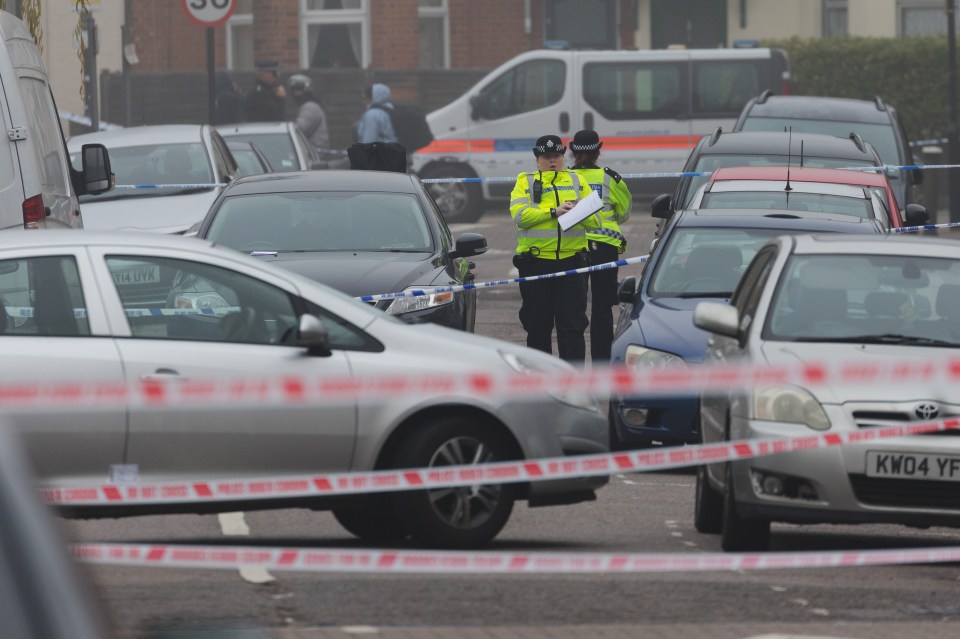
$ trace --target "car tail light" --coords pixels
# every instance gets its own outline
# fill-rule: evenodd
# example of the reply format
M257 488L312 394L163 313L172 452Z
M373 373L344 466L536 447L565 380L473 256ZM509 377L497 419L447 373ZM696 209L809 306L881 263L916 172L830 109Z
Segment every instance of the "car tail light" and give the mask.
M782 74L781 90L780 93L782 95L791 95L792 91L792 86L790 72L785 70Z
M40 223L46 218L46 209L43 202L41 193L25 200L22 207L23 213L23 221L25 229L38 229Z

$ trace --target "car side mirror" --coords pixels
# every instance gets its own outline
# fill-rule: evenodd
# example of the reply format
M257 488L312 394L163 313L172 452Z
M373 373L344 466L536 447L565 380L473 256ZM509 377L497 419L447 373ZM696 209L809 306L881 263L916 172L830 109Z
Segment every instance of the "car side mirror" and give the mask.
M668 194L661 194L654 199L651 206L651 213L654 218L664 219L668 219L674 214L672 196Z
M97 195L113 189L113 176L108 152L105 146L101 144L84 144L81 150L81 167L79 183L74 185L78 195Z
M904 221L907 226L920 226L926 224L929 219L929 214L924 206L917 204L907 204L905 211L905 219Z
M617 296L618 302L632 304L636 294L636 279L632 276L628 276L618 285Z
M729 337L735 338L739 337L739 319L737 309L731 305L714 302L700 302L694 309L693 323L697 327L709 332Z
M483 254L487 251L488 246L485 236L479 233L467 232L457 238L455 249L449 253L451 258L470 257Z
M325 326L321 320L315 316L310 314L305 314L300 317L298 325L298 345L307 348L307 354L313 356L326 357L331 355L332 351L330 347L329 335Z

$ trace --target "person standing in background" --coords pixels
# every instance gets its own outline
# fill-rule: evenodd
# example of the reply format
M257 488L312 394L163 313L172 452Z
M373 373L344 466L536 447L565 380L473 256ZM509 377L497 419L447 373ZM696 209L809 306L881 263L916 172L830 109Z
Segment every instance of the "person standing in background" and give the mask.
M247 93L245 104L245 116L247 122L264 122L283 121L285 117L285 103L286 93L283 85L279 80L278 62L271 60L260 60L255 63L256 73L256 79L254 87Z
M586 235L589 245L590 265L596 265L616 261L624 251L627 243L618 224L629 220L632 201L632 195L619 174L608 167L600 168L597 164L602 143L595 130L582 130L576 133L569 146L574 158L573 171L580 175L599 196L603 203L601 212L602 228L588 230ZM618 268L610 268L589 273L589 286L592 290L590 321L591 360L593 364L609 363L613 336L613 315L612 308L617 302Z
M296 117L296 125L314 148L325 149L329 148L330 143L326 116L324 111L315 95L311 90L312 83L308 76L300 74L295 74L289 77L289 86L292 99L298 109Z
M357 143L388 142L397 143L398 139L394 130L390 113L394 108L391 99L391 93L389 87L384 84L378 83L365 87L364 98L365 110L357 124L356 139Z
M227 69L220 69L215 72L215 80L214 125L239 123L243 121L243 106L244 98L238 86Z

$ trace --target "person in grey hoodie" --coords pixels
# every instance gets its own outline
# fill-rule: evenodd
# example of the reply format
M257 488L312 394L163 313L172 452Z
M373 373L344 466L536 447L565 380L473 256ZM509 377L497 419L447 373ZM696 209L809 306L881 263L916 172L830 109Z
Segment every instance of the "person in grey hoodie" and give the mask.
M308 76L301 74L294 74L289 79L290 92L293 100L298 109L296 120L296 125L301 131L313 147L321 149L329 149L330 143L326 115L317 98L311 89L312 83Z
M384 84L377 83L366 87L364 93L366 108L357 125L357 142L361 143L382 142L399 142L393 127L390 113L393 109L389 87Z

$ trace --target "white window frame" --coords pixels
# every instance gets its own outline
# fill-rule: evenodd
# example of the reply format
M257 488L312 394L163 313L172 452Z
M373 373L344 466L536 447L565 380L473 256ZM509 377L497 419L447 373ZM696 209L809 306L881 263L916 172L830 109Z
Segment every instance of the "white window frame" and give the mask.
M908 36L904 33L905 27L905 15L908 10L913 9L937 9L945 13L945 3L941 0L897 0L896 5L897 35L900 37L914 37ZM957 16L957 27L960 31L960 15ZM959 12L960 8L955 0L955 6Z
M226 48L227 68L231 70L235 70L235 64L233 52L234 36L233 28L243 26L251 28L252 34L253 16L253 12L248 13L236 13L230 17L227 23L226 36Z
M312 52L308 50L309 46L308 32L310 26L336 24L352 24L357 23L361 24L362 41L361 52L362 58L360 68L366 68L370 66L372 56L370 16L370 0L360 0L360 7L356 9L340 9L308 10L308 0L299 0L300 21L300 31L299 35L300 47L300 67L308 70Z
M418 6L418 20L421 18L443 18L443 59L442 68L446 69L450 68L450 28L449 5L449 0L442 0L442 6L438 7L428 7Z

